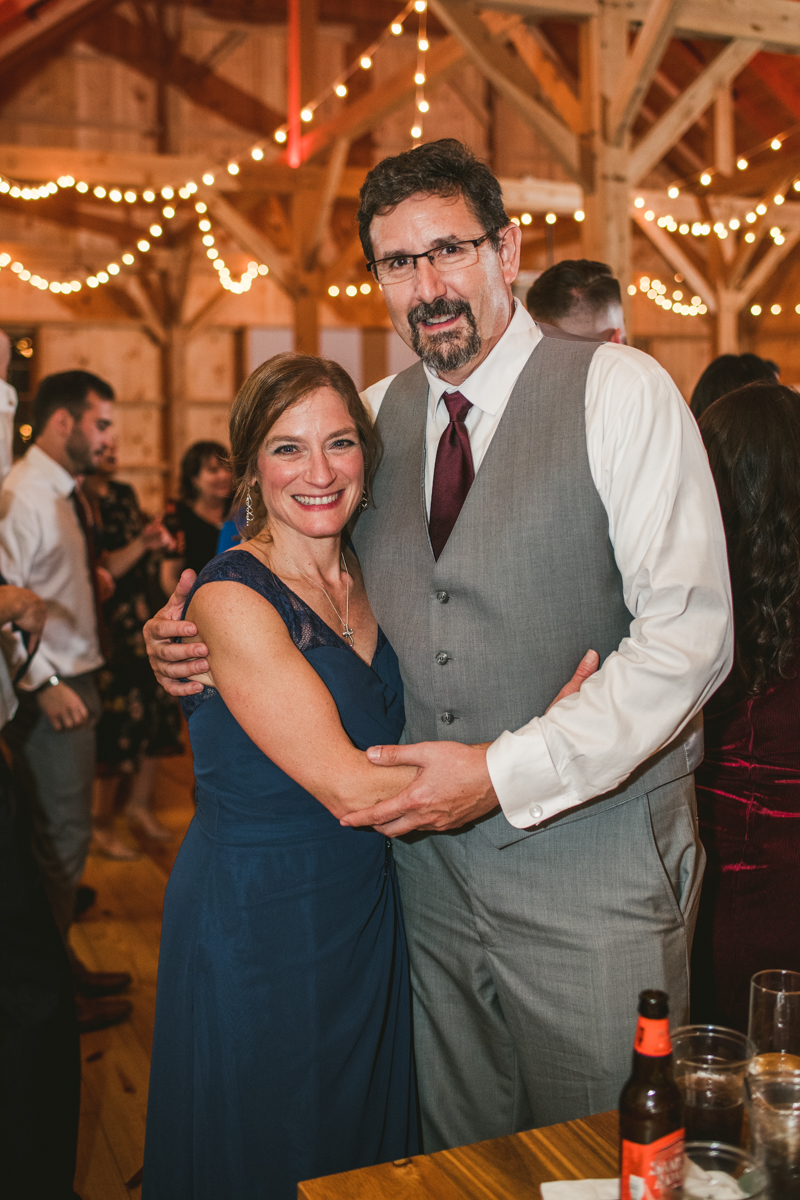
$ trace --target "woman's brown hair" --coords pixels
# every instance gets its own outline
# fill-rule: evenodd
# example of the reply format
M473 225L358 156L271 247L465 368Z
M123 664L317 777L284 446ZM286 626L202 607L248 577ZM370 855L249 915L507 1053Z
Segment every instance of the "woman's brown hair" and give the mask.
M726 535L734 605L735 660L730 682L750 696L762 693L773 683L794 673L800 635L800 397L790 387L758 381L741 387L711 404L698 421L718 492Z
M334 361L318 357L294 353L284 353L273 356L257 367L243 384L234 402L229 419L230 459L234 492L233 511L243 512L249 490L254 514L249 525L237 519L243 538L247 541L262 531L267 523L268 515L259 488L247 485L256 473L258 454L270 430L283 413L310 393L325 387L333 389L342 399L357 428L364 459L364 486L368 501L372 499L372 483L382 452L380 438L369 413L362 402L352 380L345 370Z

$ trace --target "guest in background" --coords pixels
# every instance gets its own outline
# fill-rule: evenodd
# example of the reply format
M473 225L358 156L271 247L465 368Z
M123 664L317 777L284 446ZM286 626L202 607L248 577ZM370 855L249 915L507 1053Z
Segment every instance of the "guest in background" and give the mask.
M228 464L228 454L224 446L214 441L198 441L188 448L181 462L179 499L168 504L163 523L177 541L176 549L164 555L161 573L161 585L167 596L172 593L183 570L188 567L198 573L216 554L220 531L229 513L231 500L231 474Z
M28 807L19 802L5 757L0 753L0 1154L3 1200L78 1200L73 1188L78 1130L80 1083L80 1056L71 970L65 947L60 937L31 850L31 833ZM0 626L12 621L30 637L29 649L33 649L42 631L47 611L44 602L29 589L0 585ZM0 653L0 729L13 717L18 705L5 657Z
M761 382L735 390L707 408L699 423L718 491L726 532L734 603L735 657L732 673L705 708L705 760L695 774L701 835L708 857L692 960L692 1019L747 1030L749 981L756 971L776 967L800 970L800 575L800 397L789 387Z
M739 355L727 354L719 356L709 364L702 374L695 387L690 400L691 411L698 420L710 405L723 396L750 383L763 380L773 384L779 380L779 369L776 363L749 353Z
M609 267L603 263L582 259L578 260L565 260L547 269L534 282L526 295L526 307L546 336L576 338L621 344L627 344L620 286Z
M7 381L11 358L11 342L8 336L0 329L0 485L11 470L13 462L13 448L14 420L18 403L18 397L16 391Z
M97 675L103 711L97 729L98 778L95 783L94 842L102 852L112 858L131 859L139 855L114 832L114 813L122 801L127 821L134 829L157 841L169 841L172 835L155 817L150 807L158 760L183 753L178 702L157 685L147 660L142 633L144 623L163 603L158 582L160 560L157 551L174 550L176 543L159 518L148 521L140 507L133 487L112 478L117 467L116 445L111 442L82 487L93 509L98 549L117 586L113 596L103 606L111 656Z
M8 583L34 591L47 605L47 621L37 653L20 682L20 709L3 734L13 753L15 773L31 815L36 853L56 922L67 947L78 885L83 873L91 837L91 804L96 752L95 727L101 711L95 675L104 660L101 599L88 506L76 487L76 478L90 471L106 450L111 437L113 389L103 380L85 371L74 370L48 376L40 382L33 405L34 443L4 481L0 498L0 572ZM114 995L132 982L128 972L91 972L72 955L73 973L78 992L79 1022L83 1031L115 1023L129 1014L131 1003Z

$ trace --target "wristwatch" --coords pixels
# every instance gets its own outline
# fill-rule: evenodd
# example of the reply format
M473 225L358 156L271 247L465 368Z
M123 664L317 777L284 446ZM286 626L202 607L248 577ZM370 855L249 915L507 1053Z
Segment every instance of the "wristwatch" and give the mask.
M34 691L37 693L43 692L49 688L57 685L61 682L59 676L54 674Z

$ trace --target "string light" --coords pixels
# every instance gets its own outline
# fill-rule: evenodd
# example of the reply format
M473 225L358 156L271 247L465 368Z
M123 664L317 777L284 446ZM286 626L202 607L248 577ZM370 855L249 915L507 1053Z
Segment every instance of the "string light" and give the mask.
M638 291L644 295L666 311L672 311L684 316L692 316L705 315L708 310L700 296L693 295L688 304L684 302L683 292L679 290L674 290L671 298L667 296L667 286L660 281L643 275L639 280ZM628 288L629 295L636 295L637 289L634 285Z

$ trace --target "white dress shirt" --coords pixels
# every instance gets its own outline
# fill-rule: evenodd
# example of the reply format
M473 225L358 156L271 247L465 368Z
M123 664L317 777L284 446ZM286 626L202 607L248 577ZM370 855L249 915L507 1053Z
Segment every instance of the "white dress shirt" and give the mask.
M0 485L9 473L13 462L13 447L14 419L18 404L18 397L15 389L4 380L0 378Z
M716 492L697 424L670 376L648 355L629 347L606 343L596 351L588 371L585 401L587 449L592 478L608 515L610 537L632 621L629 635L578 692L516 731L504 731L486 752L489 772L504 815L514 827L527 828L619 786L641 762L671 742L697 713L732 667L732 612L725 540ZM474 404L466 417L476 474L502 417L517 378L542 334L525 309L518 304L509 326L489 355L456 390L425 366L429 387L426 446L425 493L429 512L437 445L449 420L442 393L457 390ZM368 388L362 397L376 416L393 375Z
M44 599L48 610L42 639L29 669L19 686L33 691L53 675L72 676L89 672L103 664L98 635L94 599L85 538L71 497L75 487L74 477L35 444L13 467L0 492L0 571L8 583L28 588Z

